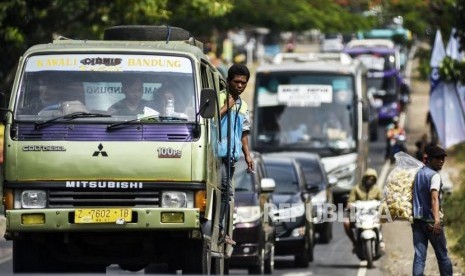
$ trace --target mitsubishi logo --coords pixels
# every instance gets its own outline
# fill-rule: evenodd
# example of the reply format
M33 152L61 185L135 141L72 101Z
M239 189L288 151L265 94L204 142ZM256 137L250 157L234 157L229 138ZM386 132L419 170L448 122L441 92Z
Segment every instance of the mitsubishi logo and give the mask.
M100 153L103 157L108 157L108 153L107 155L106 151L102 151L103 147L103 145L101 144L99 144L98 149L98 151L96 151L93 153L93 157L99 156Z

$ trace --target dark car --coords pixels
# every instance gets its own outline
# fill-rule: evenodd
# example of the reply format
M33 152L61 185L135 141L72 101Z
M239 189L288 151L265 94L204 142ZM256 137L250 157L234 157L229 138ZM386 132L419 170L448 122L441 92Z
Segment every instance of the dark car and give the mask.
M250 274L272 274L274 269L274 233L272 225L272 221L268 218L267 203L270 203L270 196L275 188L275 183L273 179L267 178L266 173L260 153L253 152L252 157L254 161L254 165L255 173L246 173L247 165L243 157L237 162L234 176L235 194L235 201L234 224L233 238L236 242L233 253L229 262L229 267L235 267L248 268Z
M332 238L332 221L324 218L329 218L327 213L329 205L333 204L333 194L332 187L338 180L333 178L329 180L326 173L319 154L307 152L280 152L278 153L272 153L268 156L281 157L290 157L295 158L302 168L305 177L306 185L302 192L310 194L313 211L312 216L316 234L319 242L325 243L329 243Z
M276 255L294 255L295 265L299 267L308 267L310 261L313 261L314 233L311 198L309 193L303 192L305 189L305 178L304 173L300 165L294 158L286 157L275 157L265 154L263 157L265 164L266 171L268 176L274 179L276 184L275 191L272 195L272 206L270 211L273 215L273 221L275 236Z

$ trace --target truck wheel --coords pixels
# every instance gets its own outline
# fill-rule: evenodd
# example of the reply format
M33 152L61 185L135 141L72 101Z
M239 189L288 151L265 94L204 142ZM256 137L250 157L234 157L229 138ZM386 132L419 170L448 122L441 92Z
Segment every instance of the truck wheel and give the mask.
M192 37L188 31L181 28L168 26L155 26L133 25L123 25L121 26L117 26L111 27L106 29L104 33L104 40L112 40L135 41L167 41L168 39L171 41L181 41L188 40Z
M104 273L106 270L106 265L81 264L69 263L58 260L50 254L49 249L38 243L28 238L13 241L13 273L50 273L83 272Z
M185 252L184 257L183 274L201 274L210 275L211 271L212 261L211 250L209 242L210 241L205 240L197 242L190 244L189 249Z
M41 255L39 249L40 247L35 243L31 241L27 240L13 240L13 273L44 272L48 272L47 262L41 262Z

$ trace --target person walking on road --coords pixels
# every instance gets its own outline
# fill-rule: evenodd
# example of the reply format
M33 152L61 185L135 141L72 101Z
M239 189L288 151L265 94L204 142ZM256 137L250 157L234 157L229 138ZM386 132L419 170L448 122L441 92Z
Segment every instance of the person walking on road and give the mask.
M248 134L250 130L251 124L247 103L241 99L240 95L244 92L250 77L250 73L247 67L241 64L234 64L229 68L227 78L229 95L224 92L220 94L220 103L223 103L220 110L221 121L221 135L223 148L220 145L220 156L223 156L222 164L221 208L220 213L220 228L223 239L226 243L235 244L233 240L223 232L223 222L229 201L232 189L231 184L235 168L235 163L239 160L241 149L244 154L248 173L253 172L253 160L251 157L248 144ZM228 120L230 127L230 141L229 146L230 158L228 161L227 154L228 149L223 146L227 145L227 136Z
M427 157L426 166L422 167L417 173L414 180L413 197L413 215L414 219L412 225L414 250L413 273L414 276L424 275L425 266L428 246L428 241L430 242L435 252L441 276L453 275L452 263L448 255L446 240L443 225L443 217L441 205L442 186L443 186L439 172L442 168L447 155L444 149L437 145L430 145L425 150Z

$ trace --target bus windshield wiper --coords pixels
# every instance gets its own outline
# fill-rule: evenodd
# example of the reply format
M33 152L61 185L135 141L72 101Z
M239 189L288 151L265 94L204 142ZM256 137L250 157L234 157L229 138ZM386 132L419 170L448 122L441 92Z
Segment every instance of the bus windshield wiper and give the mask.
M73 120L77 118L88 118L107 117L111 117L111 115L98 113L79 112L76 112L57 117L41 122L35 122L35 129L37 130L52 123L63 120Z
M107 131L110 131L121 126L129 125L130 124L134 122L147 121L152 121L156 122L163 121L187 121L187 118L184 118L169 116L149 115L151 116L147 116L130 120L111 124L112 125L107 126Z

